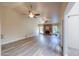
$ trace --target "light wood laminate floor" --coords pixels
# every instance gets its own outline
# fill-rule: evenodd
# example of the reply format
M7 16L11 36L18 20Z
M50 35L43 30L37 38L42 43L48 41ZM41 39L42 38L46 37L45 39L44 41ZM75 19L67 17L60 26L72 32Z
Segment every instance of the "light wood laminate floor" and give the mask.
M53 39L55 39L60 40L56 37L50 36L46 36L40 35L36 37L32 37L20 40L16 42L11 43L4 45L2 45L2 51L1 55L4 56L61 56L62 51L61 50L60 45L59 47L59 43L56 43L58 42ZM58 44L58 45L57 46L57 44Z

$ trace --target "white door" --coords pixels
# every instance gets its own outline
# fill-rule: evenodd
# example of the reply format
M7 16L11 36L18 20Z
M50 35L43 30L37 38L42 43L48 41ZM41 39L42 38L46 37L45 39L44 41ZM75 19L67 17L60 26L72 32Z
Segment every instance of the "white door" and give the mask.
M64 16L66 16L64 20L64 55L69 55L69 54L74 56L75 55L79 55L79 3L75 3L71 9L70 10L68 14L66 15ZM70 47L71 49L72 50L69 49Z
M70 16L68 19L68 47L72 48L79 49L79 16Z

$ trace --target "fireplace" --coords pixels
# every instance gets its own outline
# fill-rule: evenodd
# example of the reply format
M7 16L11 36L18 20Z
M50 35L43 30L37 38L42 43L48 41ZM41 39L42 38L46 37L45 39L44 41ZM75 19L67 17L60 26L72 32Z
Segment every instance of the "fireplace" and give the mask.
M52 24L44 24L44 34L47 35L51 35L52 31Z
M45 31L45 34L48 35L50 34L50 31L46 30L48 31Z

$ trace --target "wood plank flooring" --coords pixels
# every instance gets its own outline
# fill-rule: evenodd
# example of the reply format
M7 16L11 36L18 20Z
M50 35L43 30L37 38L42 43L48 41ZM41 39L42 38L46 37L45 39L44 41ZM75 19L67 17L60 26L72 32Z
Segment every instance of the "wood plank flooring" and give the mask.
M2 49L1 49L2 50L2 53L1 54L2 56L61 56L61 54L62 53L60 47L58 45L56 45L57 47L54 47L55 45L54 43L51 43L52 41L51 40L55 39L52 36L43 36L42 34L41 36L37 36L37 37L30 37L30 38L23 39L18 41L17 42L9 43L10 44L2 45ZM55 38L56 39L56 38ZM53 45L54 45L54 46Z

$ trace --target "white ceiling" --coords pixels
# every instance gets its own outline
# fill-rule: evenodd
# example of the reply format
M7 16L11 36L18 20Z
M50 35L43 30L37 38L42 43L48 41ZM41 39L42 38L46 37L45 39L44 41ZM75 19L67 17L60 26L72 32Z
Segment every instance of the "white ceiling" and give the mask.
M28 14L29 8L30 10L30 6L31 4L33 8L31 9L34 11L41 14L40 17L46 17L50 19L55 16L57 16L57 18L60 12L62 3L60 2L4 2L2 3L1 1L0 6L6 6L12 8L16 11L21 14Z
M33 10L36 11L37 11L43 14L47 14L52 13L58 10L59 10L59 5L60 7L61 3L49 2L4 2L2 3L1 1L0 5L5 6L12 7L16 9L16 7L19 11L21 8L21 10L25 9L25 10L29 8L30 6L30 4L32 4Z
M48 3L38 3L37 10L38 11L43 15L41 16L49 16L47 17L51 16L56 13L59 12L60 3L54 3L56 2L52 3L50 2Z
M32 4L34 12L35 10L36 12L41 14L41 17L45 17L50 18L54 15L58 14L60 10L60 7L62 3L52 2L36 2L38 3L35 2L30 3ZM26 5L28 4L26 3L25 3Z

